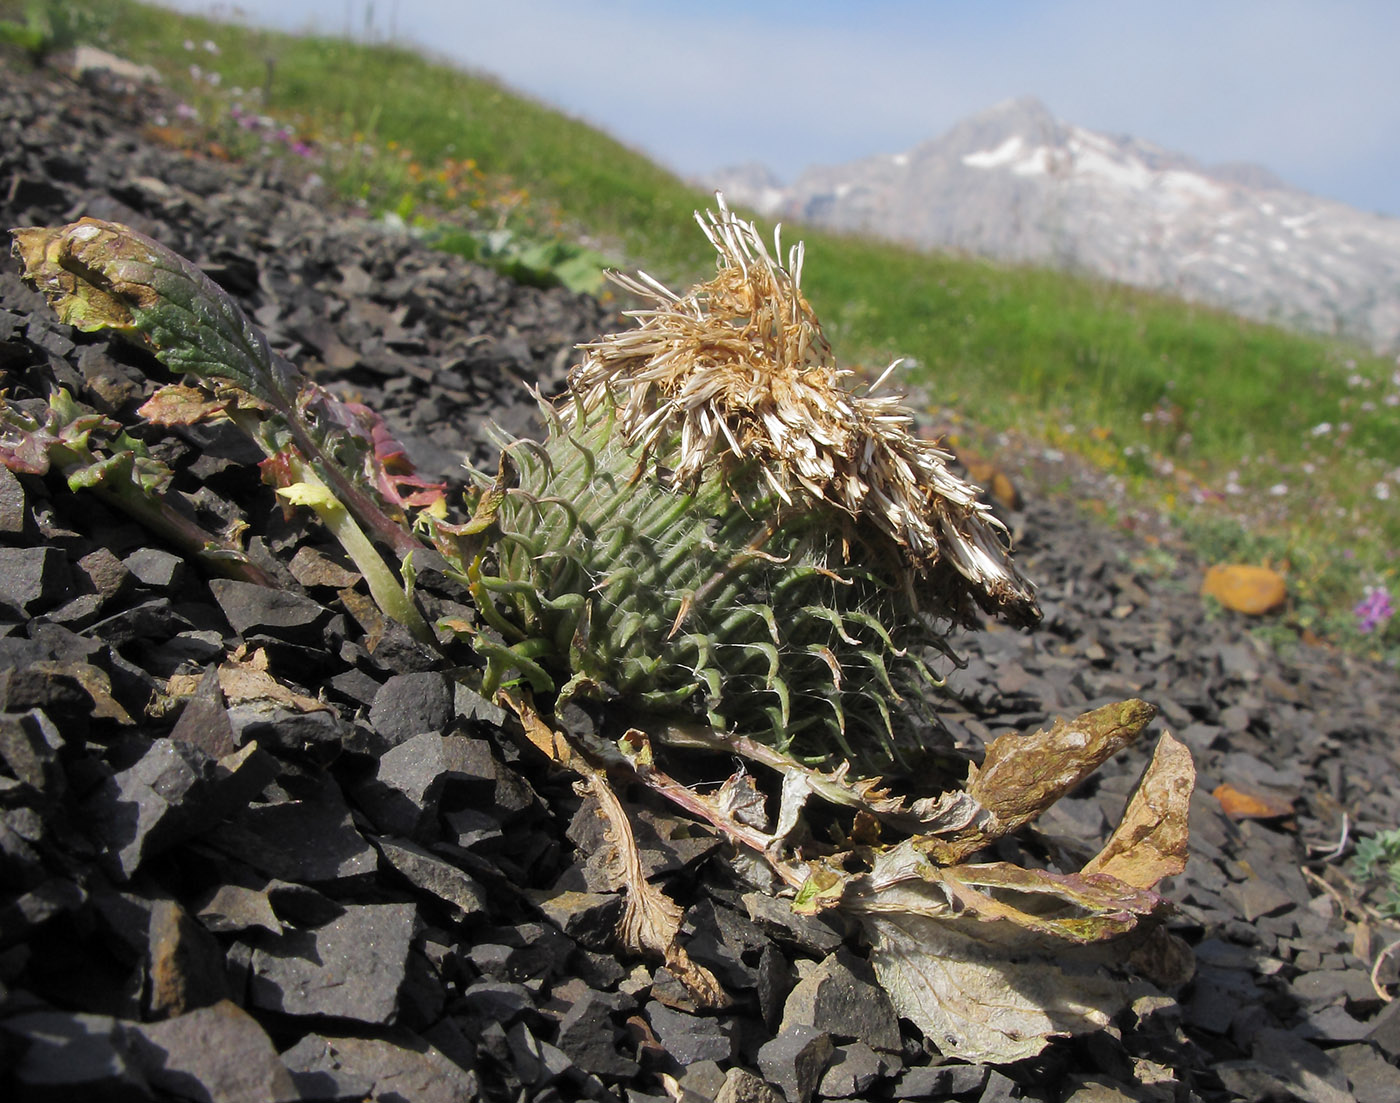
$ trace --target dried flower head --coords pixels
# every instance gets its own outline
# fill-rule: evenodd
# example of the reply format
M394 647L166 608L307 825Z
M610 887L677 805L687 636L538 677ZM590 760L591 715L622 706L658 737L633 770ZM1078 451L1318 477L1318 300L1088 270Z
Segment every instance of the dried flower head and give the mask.
M977 490L949 470L950 455L911 432L912 416L898 395L876 395L899 361L861 394L843 385L852 373L838 368L812 308L800 290L803 245L792 247L786 268L774 259L754 225L739 218L717 197L719 210L696 218L718 254L717 275L680 296L648 276L612 275L616 283L655 305L629 313L640 325L582 346L585 356L570 381L587 411L615 403L620 431L650 454L678 434L672 478L676 485L694 482L711 463L734 465L757 460L763 476L782 502L802 508L833 504L851 521L864 543L884 542L903 566L908 591L925 599L936 592L946 608L950 594L945 565L954 569L981 606L1020 624L1038 619L1033 587L1011 563L1004 527L978 499ZM780 232L775 232L774 252L781 256Z

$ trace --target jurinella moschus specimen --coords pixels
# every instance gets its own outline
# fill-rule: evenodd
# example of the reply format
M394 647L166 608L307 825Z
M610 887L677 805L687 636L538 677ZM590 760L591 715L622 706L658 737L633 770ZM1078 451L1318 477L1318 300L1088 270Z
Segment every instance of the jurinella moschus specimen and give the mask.
M970 486L949 470L950 455L911 433L912 417L898 396L876 393L895 366L871 387L851 388L800 288L803 249L796 245L781 264L754 228L721 202L699 222L718 255L716 276L679 296L648 276L612 278L650 305L629 314L636 326L585 345L564 400L544 408L549 427L545 442L502 440L502 468L494 478L477 473L476 515L496 533L469 569L473 595L500 640L485 648L492 664L487 683L517 677L561 696L621 697L645 712L701 719L717 732L756 738L813 765L849 762L861 772L884 773L917 744L929 688L941 684L928 659L951 651L946 637L979 607L1019 626L1039 619L1033 587L1011 563L1006 532Z

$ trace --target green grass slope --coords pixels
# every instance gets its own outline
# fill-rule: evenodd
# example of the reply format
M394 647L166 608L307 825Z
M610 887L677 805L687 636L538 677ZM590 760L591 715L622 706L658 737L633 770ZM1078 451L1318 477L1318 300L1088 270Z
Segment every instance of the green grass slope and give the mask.
M897 355L915 362L907 377L934 401L994 430L1016 428L1119 474L1132 495L1173 511L1210 557L1267 560L1290 576L1291 606L1272 624L1317 631L1362 649L1394 655L1400 646L1400 617L1363 634L1353 608L1370 586L1400 593L1400 369L1394 362L1336 342L1308 337L1095 279L933 253L789 226L784 240L807 239L806 290L842 360L879 367ZM514 257L581 259L578 239L618 263L682 284L708 272L710 251L692 223L692 211L713 201L615 139L484 76L469 74L399 46L280 34L175 13L133 0L52 0L61 6L91 12L109 49L158 68L196 116L207 148L242 156L296 155L372 216L389 212L476 256L513 236Z

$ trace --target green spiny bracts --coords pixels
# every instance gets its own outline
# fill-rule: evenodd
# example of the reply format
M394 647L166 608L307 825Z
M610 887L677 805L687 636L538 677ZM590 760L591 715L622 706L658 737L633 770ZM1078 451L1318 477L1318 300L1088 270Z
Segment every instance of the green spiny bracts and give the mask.
M517 675L562 696L611 690L652 711L690 713L723 731L762 738L811 761L855 761L859 768L887 769L909 715L938 681L925 661L931 648L948 653L945 636L952 624L968 621L974 603L1023 623L1037 616L1032 589L1013 568L995 522L970 488L946 470L947 455L908 432L910 417L896 399L848 392L798 284L800 245L785 269L771 260L755 230L721 206L702 226L720 253L718 276L681 298L646 278L617 280L657 305L632 315L641 325L592 343L571 375L571 394L557 407L543 406L550 426L544 443L504 441L501 476L481 480L476 513L488 515L497 536L468 572L474 597L502 642L481 644L491 664L488 680Z

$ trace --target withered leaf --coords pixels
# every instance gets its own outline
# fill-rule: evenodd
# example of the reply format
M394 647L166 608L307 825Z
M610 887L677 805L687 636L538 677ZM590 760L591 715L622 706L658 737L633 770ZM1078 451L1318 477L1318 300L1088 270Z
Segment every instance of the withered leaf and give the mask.
M141 416L154 424L165 426L192 425L212 420L224 416L226 403L212 398L203 389L179 383L162 386L138 411Z
M1211 792L1227 815L1237 819L1271 819L1287 817L1293 813L1292 801L1279 795L1267 794L1254 790L1246 790L1226 781Z
M1011 733L996 738L988 747L983 764L970 772L965 794L981 807L982 812L967 829L951 837L958 854L963 857L1028 823L1090 775L1101 764L1136 739L1155 715L1155 707L1133 698L1088 712L1069 722L1057 720L1049 729L1026 735Z
M1102 1027L1127 1001L1128 985L1103 968L1114 955L1101 947L1075 947L1049 940L1043 943L1026 936L1009 941L995 936L1004 925L934 918L909 912L863 914L862 923L871 944L871 961L898 1014L915 1022L944 1055L970 1061L1008 1063L1037 1055L1053 1036L1080 1033Z
M330 711L330 705L315 698L297 692L277 681L262 665L265 659L261 652L257 652L247 661L232 660L218 667L218 680L225 699L230 706L256 701L265 701L301 712ZM173 675L167 683L167 693L172 699L193 696L203 675Z
M1169 734L1164 734L1159 741L1152 760L1127 806L1122 820L1104 847L1081 871L1085 874L1103 873L1140 888L1150 888L1164 877L1178 875L1185 867L1188 850L1189 805L1195 782L1195 770L1189 750Z

